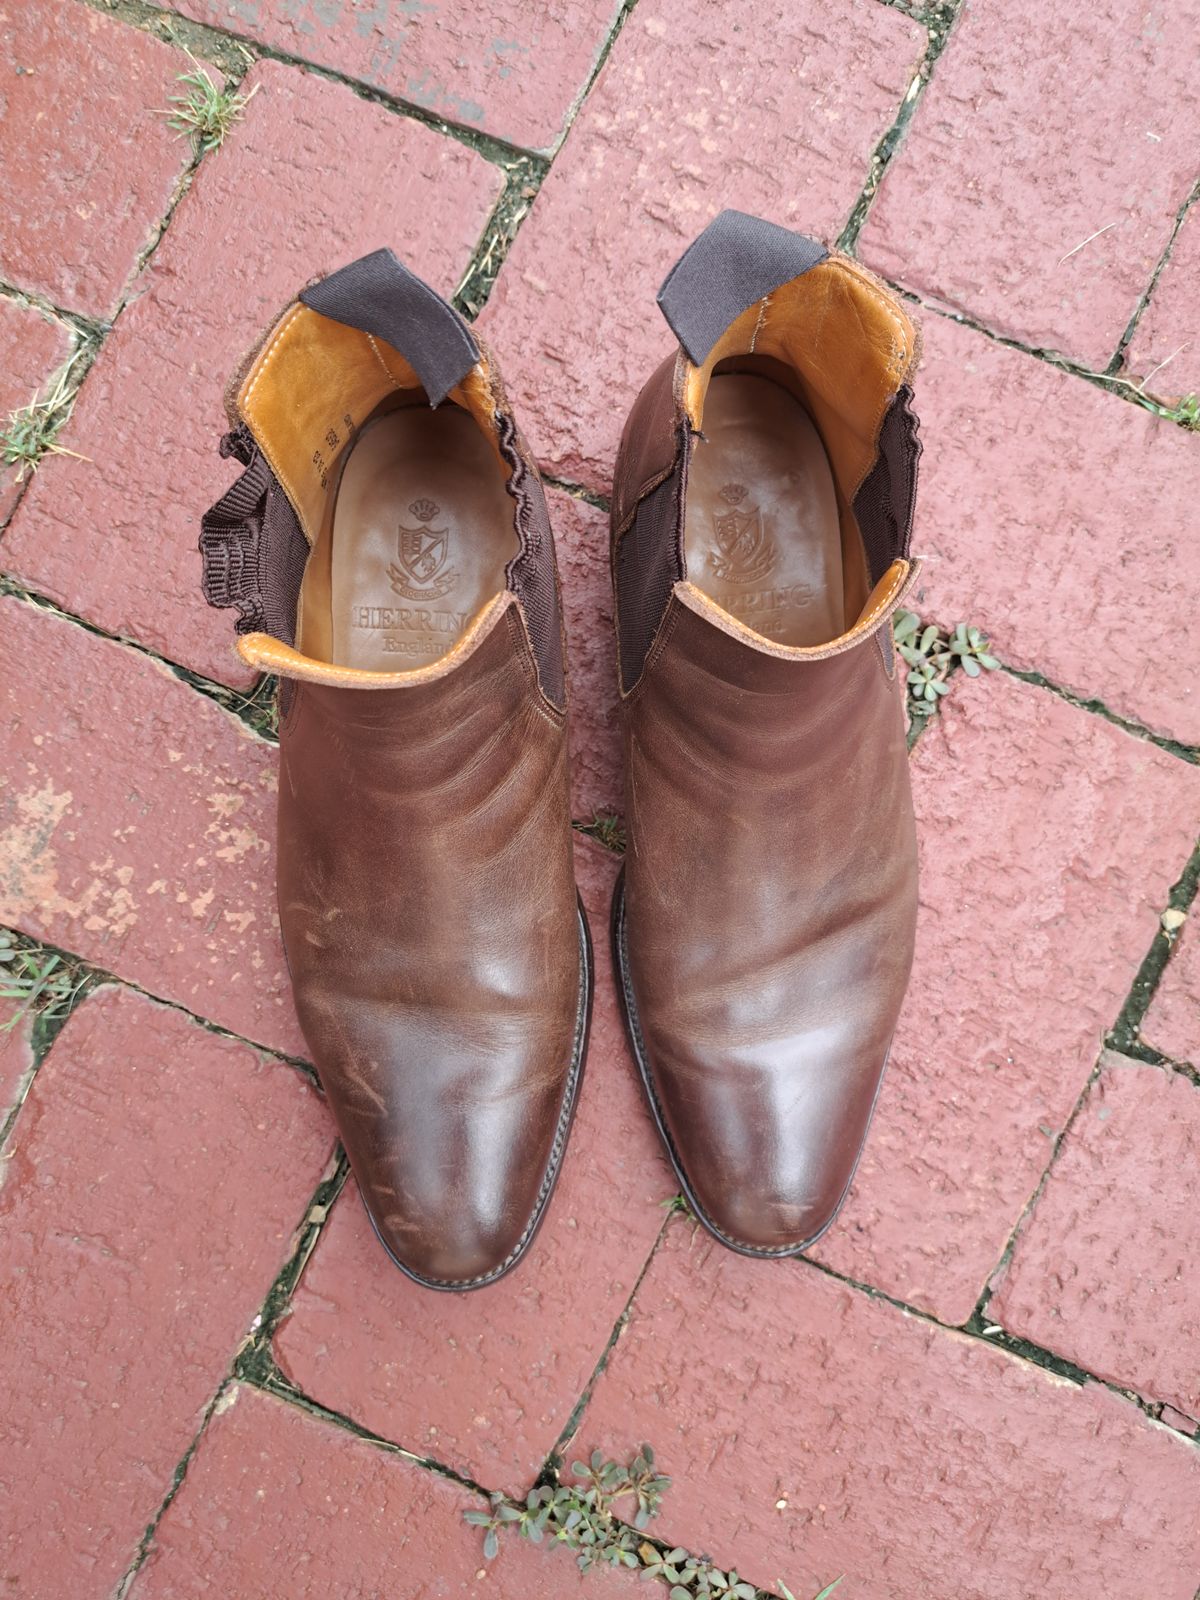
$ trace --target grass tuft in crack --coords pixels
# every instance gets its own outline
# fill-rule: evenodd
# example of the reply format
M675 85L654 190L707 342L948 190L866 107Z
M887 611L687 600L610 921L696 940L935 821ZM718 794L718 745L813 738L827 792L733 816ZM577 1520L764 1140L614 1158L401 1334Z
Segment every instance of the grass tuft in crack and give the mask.
M0 1035L15 1027L22 1019L33 1014L36 1033L56 1033L80 997L95 980L90 970L68 956L5 928L0 928L0 1000L16 1004L16 1011L0 1028Z
M55 443L57 435L70 416L77 387L72 380L73 370L81 352L76 352L61 370L44 398L37 394L28 405L12 411L0 433L0 456L5 466L17 466L17 482L22 482L27 474L36 470L43 456L47 454L69 455L79 460L87 459Z
M605 848L617 854L624 854L626 847L626 836L623 821L616 815L594 812L591 821L587 823L576 823L577 830L593 838Z
M919 617L907 610L898 610L894 620L894 636L896 647L907 666L911 714L915 717L929 716L937 709L939 700L949 692L948 676L953 668L960 667L968 677L978 677L982 671L996 670L1001 663L990 652L989 642L979 629L959 622L951 634L944 636L934 624L923 626Z
M189 54L193 66L191 71L177 75L177 81L184 92L170 98L169 109L161 113L180 136L194 138L198 152L202 154L219 148L242 117L258 86L245 93L219 85L204 66Z
M635 1570L670 1586L670 1600L762 1600L762 1591L732 1570L721 1570L704 1556L694 1556L682 1548L668 1548L643 1533L658 1512L671 1480L657 1469L652 1448L645 1444L626 1465L606 1458L595 1450L587 1461L573 1461L570 1481L543 1484L529 1491L522 1503L493 1493L489 1510L465 1510L465 1521L484 1529L483 1554L489 1561L499 1553L501 1536L508 1529L534 1544L561 1544L572 1551L582 1572L599 1565ZM841 1578L825 1587L815 1600L828 1600ZM783 1584L779 1585L784 1600L796 1600Z

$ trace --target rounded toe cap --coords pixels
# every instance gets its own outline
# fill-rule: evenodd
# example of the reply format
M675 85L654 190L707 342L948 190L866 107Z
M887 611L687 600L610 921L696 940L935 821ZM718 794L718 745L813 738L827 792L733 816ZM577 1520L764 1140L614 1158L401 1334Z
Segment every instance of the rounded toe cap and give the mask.
M800 1052L788 1065L777 1060L751 1067L744 1061L689 1065L686 1075L655 1074L659 1111L681 1176L703 1223L725 1244L751 1255L795 1256L816 1242L834 1220L846 1196L864 1144L885 1062L857 1063L821 1061Z

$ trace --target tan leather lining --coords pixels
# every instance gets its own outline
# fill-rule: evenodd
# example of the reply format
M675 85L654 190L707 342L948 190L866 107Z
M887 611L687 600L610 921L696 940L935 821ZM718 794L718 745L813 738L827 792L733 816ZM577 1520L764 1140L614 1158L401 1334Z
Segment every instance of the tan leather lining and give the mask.
M742 370L715 376L707 397L705 433L695 441L689 470L685 528L686 571L692 583L757 632L789 646L823 645L843 633L846 623L843 539L834 480L821 439L802 402L772 376Z
M284 313L250 365L237 396L237 408L291 501L309 543L314 544L326 515L340 456L354 433L389 394L407 391L417 401L425 398L414 370L399 352L371 335L329 319L297 301ZM492 446L499 472L509 475L498 444L493 380L485 356L448 396L476 419Z
M905 313L866 270L847 257L833 254L825 261L748 308L722 336L701 368L686 362L682 397L691 427L702 433L705 398L716 367L742 355L775 358L795 373L797 392L820 434L834 475L842 533L845 615L855 615L864 603L868 582L862 543L852 511L853 498L875 460L879 428L888 403L913 369L919 348L915 327Z
M731 636L779 659L809 660L824 659L851 648L867 637L893 613L911 590L919 575L921 563L916 559L895 561L875 587L853 627L838 638L819 646L784 646L758 633L713 601L693 584L685 580L676 584L673 593L680 602Z
M407 672L385 672L336 666L307 656L265 633L243 635L237 642L238 654L250 667L294 679L333 686L360 688L404 688L432 682L450 673L476 650L517 599L512 593L504 591L483 608L451 650L430 665Z

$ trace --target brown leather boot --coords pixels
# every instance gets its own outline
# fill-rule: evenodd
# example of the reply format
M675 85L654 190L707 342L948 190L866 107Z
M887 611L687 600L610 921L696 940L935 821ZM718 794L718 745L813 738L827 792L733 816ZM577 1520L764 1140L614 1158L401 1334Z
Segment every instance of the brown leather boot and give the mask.
M626 758L628 857L614 903L614 948L634 1051L656 1121L695 1213L722 1242L751 1255L792 1256L811 1244L833 1219L857 1165L910 970L917 899L915 840L903 717L888 621L917 575L907 556L919 450L908 384L917 356L917 332L900 303L857 264L809 239L736 212L723 212L693 244L666 280L658 300L681 346L641 391L624 431L613 492L613 565Z
M514 422L493 357L447 304L383 249L301 292L235 377L227 402L233 429L222 444L247 470L203 520L204 590L211 605L238 607L241 658L281 679L278 880L280 916L299 1017L372 1222L392 1260L422 1285L459 1290L494 1282L522 1256L542 1217L561 1164L583 1068L591 995L591 952L572 867L562 627L553 541L540 480Z

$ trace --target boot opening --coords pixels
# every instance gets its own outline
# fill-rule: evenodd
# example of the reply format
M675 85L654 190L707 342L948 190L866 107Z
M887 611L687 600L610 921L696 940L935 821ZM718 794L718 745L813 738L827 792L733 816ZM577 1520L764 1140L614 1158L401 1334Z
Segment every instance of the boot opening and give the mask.
M687 365L684 390L689 419L697 433L690 456L684 546L686 577L696 588L745 626L776 644L799 647L825 646L846 633L861 618L879 574L873 572L854 510L855 495L877 459L882 418L913 355L916 330L856 264L834 256L755 303L726 330L702 367Z
M485 357L435 410L404 355L382 341L298 304L285 316L246 374L238 395L239 406L292 502L311 550L300 586L295 646L304 656L339 668L394 673L426 668L450 652L482 610L507 588L507 568L521 550L509 482L513 471L499 439L496 404Z

